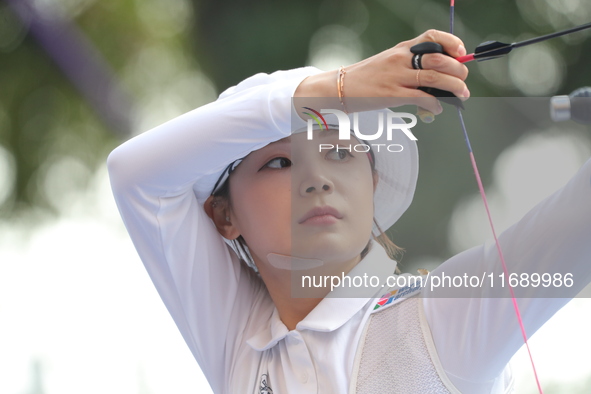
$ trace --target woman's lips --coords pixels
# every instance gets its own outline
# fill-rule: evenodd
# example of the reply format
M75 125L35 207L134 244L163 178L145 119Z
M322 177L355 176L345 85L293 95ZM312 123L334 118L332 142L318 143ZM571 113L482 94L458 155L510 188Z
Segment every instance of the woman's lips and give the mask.
M328 206L323 206L321 207L316 207L307 212L298 222L300 224L309 224L324 225L333 224L343 217L342 216L339 211L332 207Z

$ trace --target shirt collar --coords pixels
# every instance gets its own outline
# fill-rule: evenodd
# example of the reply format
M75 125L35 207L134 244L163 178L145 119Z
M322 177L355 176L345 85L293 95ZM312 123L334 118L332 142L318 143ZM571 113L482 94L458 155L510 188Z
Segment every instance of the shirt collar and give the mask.
M331 332L342 326L364 307L371 300L379 296L384 289L388 277L394 273L396 266L396 262L390 259L386 252L380 244L372 240L370 252L346 275L351 278L367 276L368 280L373 276L378 277L380 285L376 288L368 287L339 287L333 290L301 321L296 326L297 330L309 330L323 332ZM269 322L256 334L246 341L254 350L263 351L274 346L290 332L280 319L277 309L275 308Z

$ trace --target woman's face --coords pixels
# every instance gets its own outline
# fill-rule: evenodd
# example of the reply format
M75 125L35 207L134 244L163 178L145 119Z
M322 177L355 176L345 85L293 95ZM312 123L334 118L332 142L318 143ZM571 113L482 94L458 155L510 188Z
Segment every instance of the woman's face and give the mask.
M357 144L357 140L343 141L338 140L338 131L315 131L313 140L306 140L306 133L298 133L273 143L248 155L230 176L231 220L245 240L256 263L267 263L267 255L271 253L308 259L320 259L326 264L347 262L359 257L371 237L373 218L373 195L375 182L367 153L324 148L328 145L346 147ZM318 144L324 144L321 152Z

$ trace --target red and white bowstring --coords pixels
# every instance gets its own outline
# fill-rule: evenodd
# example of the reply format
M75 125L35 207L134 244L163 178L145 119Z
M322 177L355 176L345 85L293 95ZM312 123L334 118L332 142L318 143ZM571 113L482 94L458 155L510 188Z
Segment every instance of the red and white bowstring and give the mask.
M474 155L467 132L464 121L459 105L457 108L460 121L464 135L465 141L469 151L470 158L478 186L485 208L496 245L497 250L502 264L505 276L506 282L508 284L513 304L521 331L529 356L538 389L540 394L543 394L543 392L538 376L528 342L528 339L521 314L513 288L510 284L509 278L509 274L502 250L498 239L496 233L486 196ZM450 0L450 33L454 35L454 0Z

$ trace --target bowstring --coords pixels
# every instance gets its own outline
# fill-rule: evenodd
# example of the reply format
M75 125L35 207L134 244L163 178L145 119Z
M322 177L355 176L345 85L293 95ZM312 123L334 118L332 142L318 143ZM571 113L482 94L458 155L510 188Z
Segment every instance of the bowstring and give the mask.
M531 351L528 342L527 334L524 326L522 317L513 288L510 284L509 274L500 243L497 237L496 232L490 211L487 199L478 169L475 158L468 135L463 117L461 112L461 108L457 105L458 114L467 147L481 197L483 201L498 253L502 264L506 282L508 285L514 307L522 335L526 346L538 389L540 394L544 394L539 379ZM454 35L454 28L455 0L450 0L450 33Z

